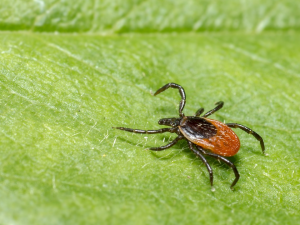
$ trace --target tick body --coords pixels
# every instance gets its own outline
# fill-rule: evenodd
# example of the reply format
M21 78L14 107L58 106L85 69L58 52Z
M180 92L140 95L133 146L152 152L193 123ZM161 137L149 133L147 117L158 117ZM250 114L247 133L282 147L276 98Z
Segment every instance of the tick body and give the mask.
M202 117L201 114L205 111L201 107L195 114L194 116L185 116L183 112L186 100L185 90L179 85L174 83L168 83L155 92L154 96L170 88L174 88L178 89L181 96L181 100L179 104L179 118L163 118L158 121L159 124L168 126L171 128L164 128L157 130L144 130L120 127L114 127L114 128L130 132L145 134L152 134L168 132L177 134L178 136L171 142L164 146L148 148L149 150L158 151L164 150L176 144L180 140L185 139L188 143L189 147L193 153L200 158L207 167L210 177L210 181L213 191L213 170L204 156L209 156L224 162L234 170L235 178L231 185L231 190L239 179L240 176L236 167L233 163L229 161L226 157L234 156L240 150L240 142L238 137L231 128L239 128L252 135L259 141L263 152L265 151L264 142L261 136L249 128L243 125L235 123L229 123L225 124L219 121L207 118L209 116L223 107L224 103L221 101L216 103L216 107L206 113Z
M206 118L196 117L184 117L181 121L179 128L184 137L194 144L210 151L216 154L227 157L235 155L238 151L240 147L240 142L237 136L227 125L216 120Z

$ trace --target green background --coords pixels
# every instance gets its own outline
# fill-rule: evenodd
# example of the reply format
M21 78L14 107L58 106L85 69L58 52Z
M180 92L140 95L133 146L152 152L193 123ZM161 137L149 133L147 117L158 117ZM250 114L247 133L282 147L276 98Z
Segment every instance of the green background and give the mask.
M0 4L0 215L0 224L298 224L300 219L299 205L300 195L300 111L299 100L300 69L299 0L270 1L218 0L211 1L187 0L139 1L110 0L102 1L2 0ZM208 173L202 162L193 155L184 140L166 151L154 152L144 150L149 147L165 145L177 135L172 134L142 135L113 130L111 126L121 126L144 129L161 129L157 122L160 118L178 116L179 97L178 90L169 90L155 97L151 94L167 82L174 82L184 86L187 96L185 115L193 115L197 109L204 106L207 111L214 107L214 103L221 100L225 102L224 108L210 117L221 121L241 123L252 128L264 138L268 156L262 155L259 143L254 137L240 130L235 130L241 141L241 150L236 156L229 158L238 167L241 177L233 192L229 187L235 176L230 168L214 159L208 159L214 171L216 192L211 192Z

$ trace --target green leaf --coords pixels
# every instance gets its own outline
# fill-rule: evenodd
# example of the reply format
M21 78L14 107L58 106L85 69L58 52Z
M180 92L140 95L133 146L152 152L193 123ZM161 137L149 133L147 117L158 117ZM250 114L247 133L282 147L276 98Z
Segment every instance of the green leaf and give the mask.
M299 15L300 5L297 0L283 0L279 1L269 0L262 1L258 0L244 1L246 0L232 0L228 1L214 0L205 1L193 0L147 0L111 0L77 1L65 0L61 1L53 0L34 0L30 1L18 0L1 0L0 5L0 30L25 30L47 32L77 32L100 33L126 33L131 32L146 33L153 32L157 33L182 32L225 31L242 31L253 32L287 30L296 30L300 28L300 19Z
M1 34L1 140L1 211L1 223L19 223L26 224L89 223L118 224L125 220L129 224L166 223L227 223L231 221L247 224L278 223L293 224L298 216L299 196L299 142L300 126L297 100L300 96L298 86L300 81L298 60L300 47L298 34L275 35L271 34L258 35L208 35L156 36L110 37L78 35ZM232 170L214 160L209 160L214 170L216 191L211 193L208 175L205 166L189 150L185 141L161 153L145 151L147 147L164 145L175 136L170 134L142 135L113 130L112 125L146 129L158 129L157 119L177 116L179 97L177 90L169 90L155 97L150 94L167 82L177 82L185 88L187 94L186 115L192 115L200 106L210 110L218 100L225 100L225 107L211 117L223 121L241 123L254 129L264 138L268 156L262 155L259 143L251 136L237 129L242 145L240 152L229 160L235 163L242 177L232 192L229 187L234 178Z
M0 30L7 30L0 35L0 224L297 224L299 220L300 178L300 119L299 112L300 54L298 4L287 0L276 3L272 1L258 2L231 1L227 4L220 1L148 1L75 1L31 1L5 1L0 2ZM259 143L254 137L240 130L235 130L241 141L241 149L237 155L229 158L239 170L241 177L234 190L229 189L234 177L232 168L211 158L207 158L214 171L214 181L215 193L211 191L207 169L199 159L189 150L186 142L182 141L171 148L160 152L150 152L146 148L165 145L177 135L172 134L140 135L112 129L116 126L144 129L159 129L158 119L178 116L179 95L177 90L170 89L154 97L153 93L167 82L174 82L183 86L188 96L184 114L193 115L201 106L210 111L220 99L225 102L224 108L210 117L225 122L236 122L252 128L264 138L268 157L262 154ZM259 32L264 30L270 31L257 34L247 33L243 31ZM218 33L201 33L201 31L223 31ZM53 31L82 33L49 33ZM27 30L22 33L14 30ZM112 33L105 36L99 33ZM115 33L130 33L121 35Z

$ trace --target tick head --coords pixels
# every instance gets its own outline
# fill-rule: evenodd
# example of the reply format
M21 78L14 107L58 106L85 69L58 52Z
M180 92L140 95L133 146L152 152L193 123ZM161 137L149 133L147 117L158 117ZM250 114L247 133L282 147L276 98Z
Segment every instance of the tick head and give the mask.
M163 118L159 120L158 123L160 125L164 125L168 126L175 127L179 126L180 122L180 118Z

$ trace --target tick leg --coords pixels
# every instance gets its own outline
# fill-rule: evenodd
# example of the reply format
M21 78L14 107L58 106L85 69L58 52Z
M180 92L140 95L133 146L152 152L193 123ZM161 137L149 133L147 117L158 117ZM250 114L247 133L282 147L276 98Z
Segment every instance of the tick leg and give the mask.
M230 188L233 189L233 188L238 181L240 176L238 171L235 165L227 159L225 157L209 152L206 151L199 146L197 146L197 149L200 151L204 154L218 159L222 161L232 168L234 172L236 178L235 179L231 185Z
M228 127L235 128L239 128L248 133L248 134L252 134L259 142L260 140L260 144L262 149L263 154L265 154L265 148L263 139L259 134L247 127L243 125L235 123L228 123L226 124Z
M213 171L211 167L204 156L198 151L194 148L192 143L188 141L189 147L192 151L197 156L201 159L206 166L210 176L210 181L212 189L213 191Z
M177 128L176 129L172 128L164 128L157 130L146 130L134 129L122 127L111 127L113 128L126 131L129 132L137 133L146 134L153 134L160 133L169 132L174 133Z
M164 146L158 147L152 147L148 149L150 150L157 151L161 151L171 147L176 144L179 140L183 139L183 136L180 136L176 137L173 141L168 144Z
M186 95L184 90L180 85L173 83L169 83L165 85L159 89L154 93L154 97L155 96L160 93L171 87L171 88L175 88L178 89L181 96L181 100L179 106L179 116L182 117L185 115L182 112L184 108L186 101Z
M204 108L199 108L201 109L197 110L196 114L195 112L195 117L197 117L201 115L204 111Z
M211 110L206 113L205 113L203 117L207 117L211 115L222 108L224 104L224 102L222 101L217 102L215 105L218 105L213 109Z

